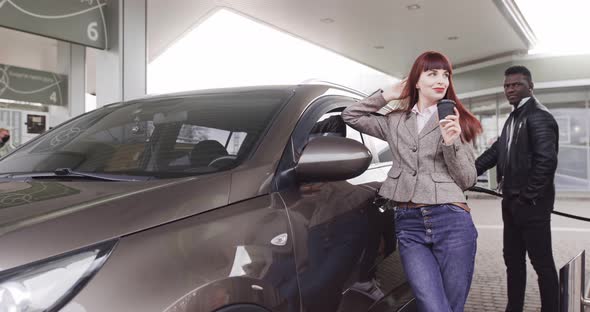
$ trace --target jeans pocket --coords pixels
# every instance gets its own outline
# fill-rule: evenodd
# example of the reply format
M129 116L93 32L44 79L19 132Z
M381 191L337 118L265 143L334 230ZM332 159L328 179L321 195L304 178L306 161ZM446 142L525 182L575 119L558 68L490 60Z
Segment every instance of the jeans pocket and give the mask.
M395 208L394 213L394 220L397 221L403 218L406 213L407 215L407 208L401 208L397 207L399 208Z
M450 204L447 204L448 209L454 212L461 213L466 213L468 212L464 209L458 206Z

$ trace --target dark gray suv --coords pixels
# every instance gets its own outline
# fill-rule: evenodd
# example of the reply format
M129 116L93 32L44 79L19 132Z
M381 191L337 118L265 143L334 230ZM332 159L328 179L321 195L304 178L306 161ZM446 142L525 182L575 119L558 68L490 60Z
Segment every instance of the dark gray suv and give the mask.
M343 123L339 112L364 95L329 83L211 90L154 97L106 106L64 123L0 159L0 311L189 311L193 312L210 311L382 311L413 310L412 296L396 252L393 214L373 201L392 161L386 143L353 130Z

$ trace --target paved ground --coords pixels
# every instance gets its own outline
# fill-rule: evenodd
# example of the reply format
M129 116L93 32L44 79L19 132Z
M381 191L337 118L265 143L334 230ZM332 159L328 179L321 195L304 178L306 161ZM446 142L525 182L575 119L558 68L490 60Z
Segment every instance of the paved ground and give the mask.
M473 283L465 311L504 311L506 300L506 284L505 269L502 257L502 222L500 208L500 200L492 198L478 198L469 200L473 218L479 233L478 246ZM583 250L587 251L586 269L587 275L586 279L590 280L590 223L564 218L553 214L552 225L552 241L554 249L554 256L558 270L573 257ZM561 198L557 200L555 210L586 217L590 217L590 196L584 196L574 199L567 199ZM536 276L532 267L528 261L527 290L526 294L525 311L540 311L540 302Z

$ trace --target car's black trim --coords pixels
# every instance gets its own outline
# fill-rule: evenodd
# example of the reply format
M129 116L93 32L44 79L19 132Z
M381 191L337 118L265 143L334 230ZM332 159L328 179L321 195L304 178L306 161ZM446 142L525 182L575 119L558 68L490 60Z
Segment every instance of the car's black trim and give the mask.
M232 304L232 305L224 307L214 311L215 312L270 312L270 311L260 306L252 304Z

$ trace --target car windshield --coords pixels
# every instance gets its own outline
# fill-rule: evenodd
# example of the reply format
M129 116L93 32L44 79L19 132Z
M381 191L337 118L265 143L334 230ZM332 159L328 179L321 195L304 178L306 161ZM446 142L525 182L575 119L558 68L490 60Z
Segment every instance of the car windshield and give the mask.
M282 88L260 91L239 91L223 94L219 93L161 99L144 100L123 104L110 105L75 119L60 126L30 142L0 162L0 173L32 173L53 172L62 168L79 172L106 173L160 177L173 177L211 173L232 168L240 164L252 152L274 117L291 94Z

